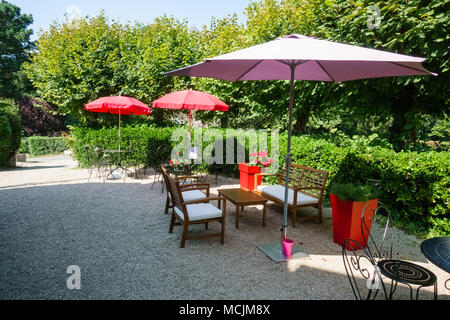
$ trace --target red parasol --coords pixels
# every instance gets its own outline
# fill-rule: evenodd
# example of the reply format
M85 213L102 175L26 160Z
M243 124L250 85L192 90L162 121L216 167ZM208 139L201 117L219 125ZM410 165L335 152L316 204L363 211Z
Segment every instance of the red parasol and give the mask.
M151 109L147 106L138 100L130 97L122 96L113 96L109 97L103 97L89 103L85 105L84 109L89 111L94 112L117 114L119 115L119 130L118 134L119 138L119 153L120 151L121 125L121 115L132 115L130 114L139 115L148 115L151 113Z
M190 117L189 132L191 133L191 110L218 111L228 111L229 107L225 103L214 96L207 93L193 90L186 90L184 91L179 91L168 94L154 101L152 107L156 108L177 109L186 109L190 110Z

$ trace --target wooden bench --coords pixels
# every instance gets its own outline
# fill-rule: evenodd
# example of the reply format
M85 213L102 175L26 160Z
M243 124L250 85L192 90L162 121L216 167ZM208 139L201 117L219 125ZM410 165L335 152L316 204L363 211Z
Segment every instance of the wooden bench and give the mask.
M314 207L318 209L318 217L319 223L322 223L322 204L326 183L329 173L327 172L296 164L291 164L290 168L289 183L288 211L292 213L292 224L294 228L296 224L296 212L298 207ZM264 197L281 206L284 206L285 188L285 180L286 170L285 167L280 175L279 173L278 185L268 185L258 186L257 191L259 193Z

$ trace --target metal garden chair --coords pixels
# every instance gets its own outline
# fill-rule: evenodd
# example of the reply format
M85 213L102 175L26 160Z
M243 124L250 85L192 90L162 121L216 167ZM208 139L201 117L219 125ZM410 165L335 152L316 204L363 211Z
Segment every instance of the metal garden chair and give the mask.
M417 301L419 295L420 289L424 287L434 286L434 299L437 299L437 278L432 272L421 266L406 261L394 259L392 257L394 243L392 230L389 228L390 216L383 203L379 203L375 210L366 205L363 212L361 220L361 231L363 235L364 243L359 243L351 239L347 239L343 244L342 249L342 254L345 268L354 295L357 300L367 300L376 299L379 292L381 290L385 298L391 300L399 282L409 287L410 291L410 299L413 300L413 286L417 286L415 297ZM376 235L370 231L371 227L376 221L380 212L384 212L384 232L380 235ZM385 282L390 282L389 289Z

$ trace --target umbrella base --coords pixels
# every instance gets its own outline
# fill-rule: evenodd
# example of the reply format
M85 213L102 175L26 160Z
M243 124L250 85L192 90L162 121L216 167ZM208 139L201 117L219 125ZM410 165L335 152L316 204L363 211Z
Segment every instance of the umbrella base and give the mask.
M304 252L302 248L296 245L294 245L291 257L287 258L283 253L282 245L281 242L268 242L270 243L265 243L256 247L259 249L265 254L273 261L276 263L290 261L311 260L310 256L305 252Z

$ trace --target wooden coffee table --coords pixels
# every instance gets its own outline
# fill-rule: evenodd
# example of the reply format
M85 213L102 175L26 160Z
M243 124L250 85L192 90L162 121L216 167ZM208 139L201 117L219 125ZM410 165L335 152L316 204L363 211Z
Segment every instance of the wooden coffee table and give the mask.
M232 189L222 189L218 190L218 195L225 198L236 206L236 220L235 227L239 229L239 219L240 209L245 206L254 205L263 205L263 227L267 226L266 225L266 211L267 213L266 206L268 200L257 194L253 192L243 189L236 188Z

